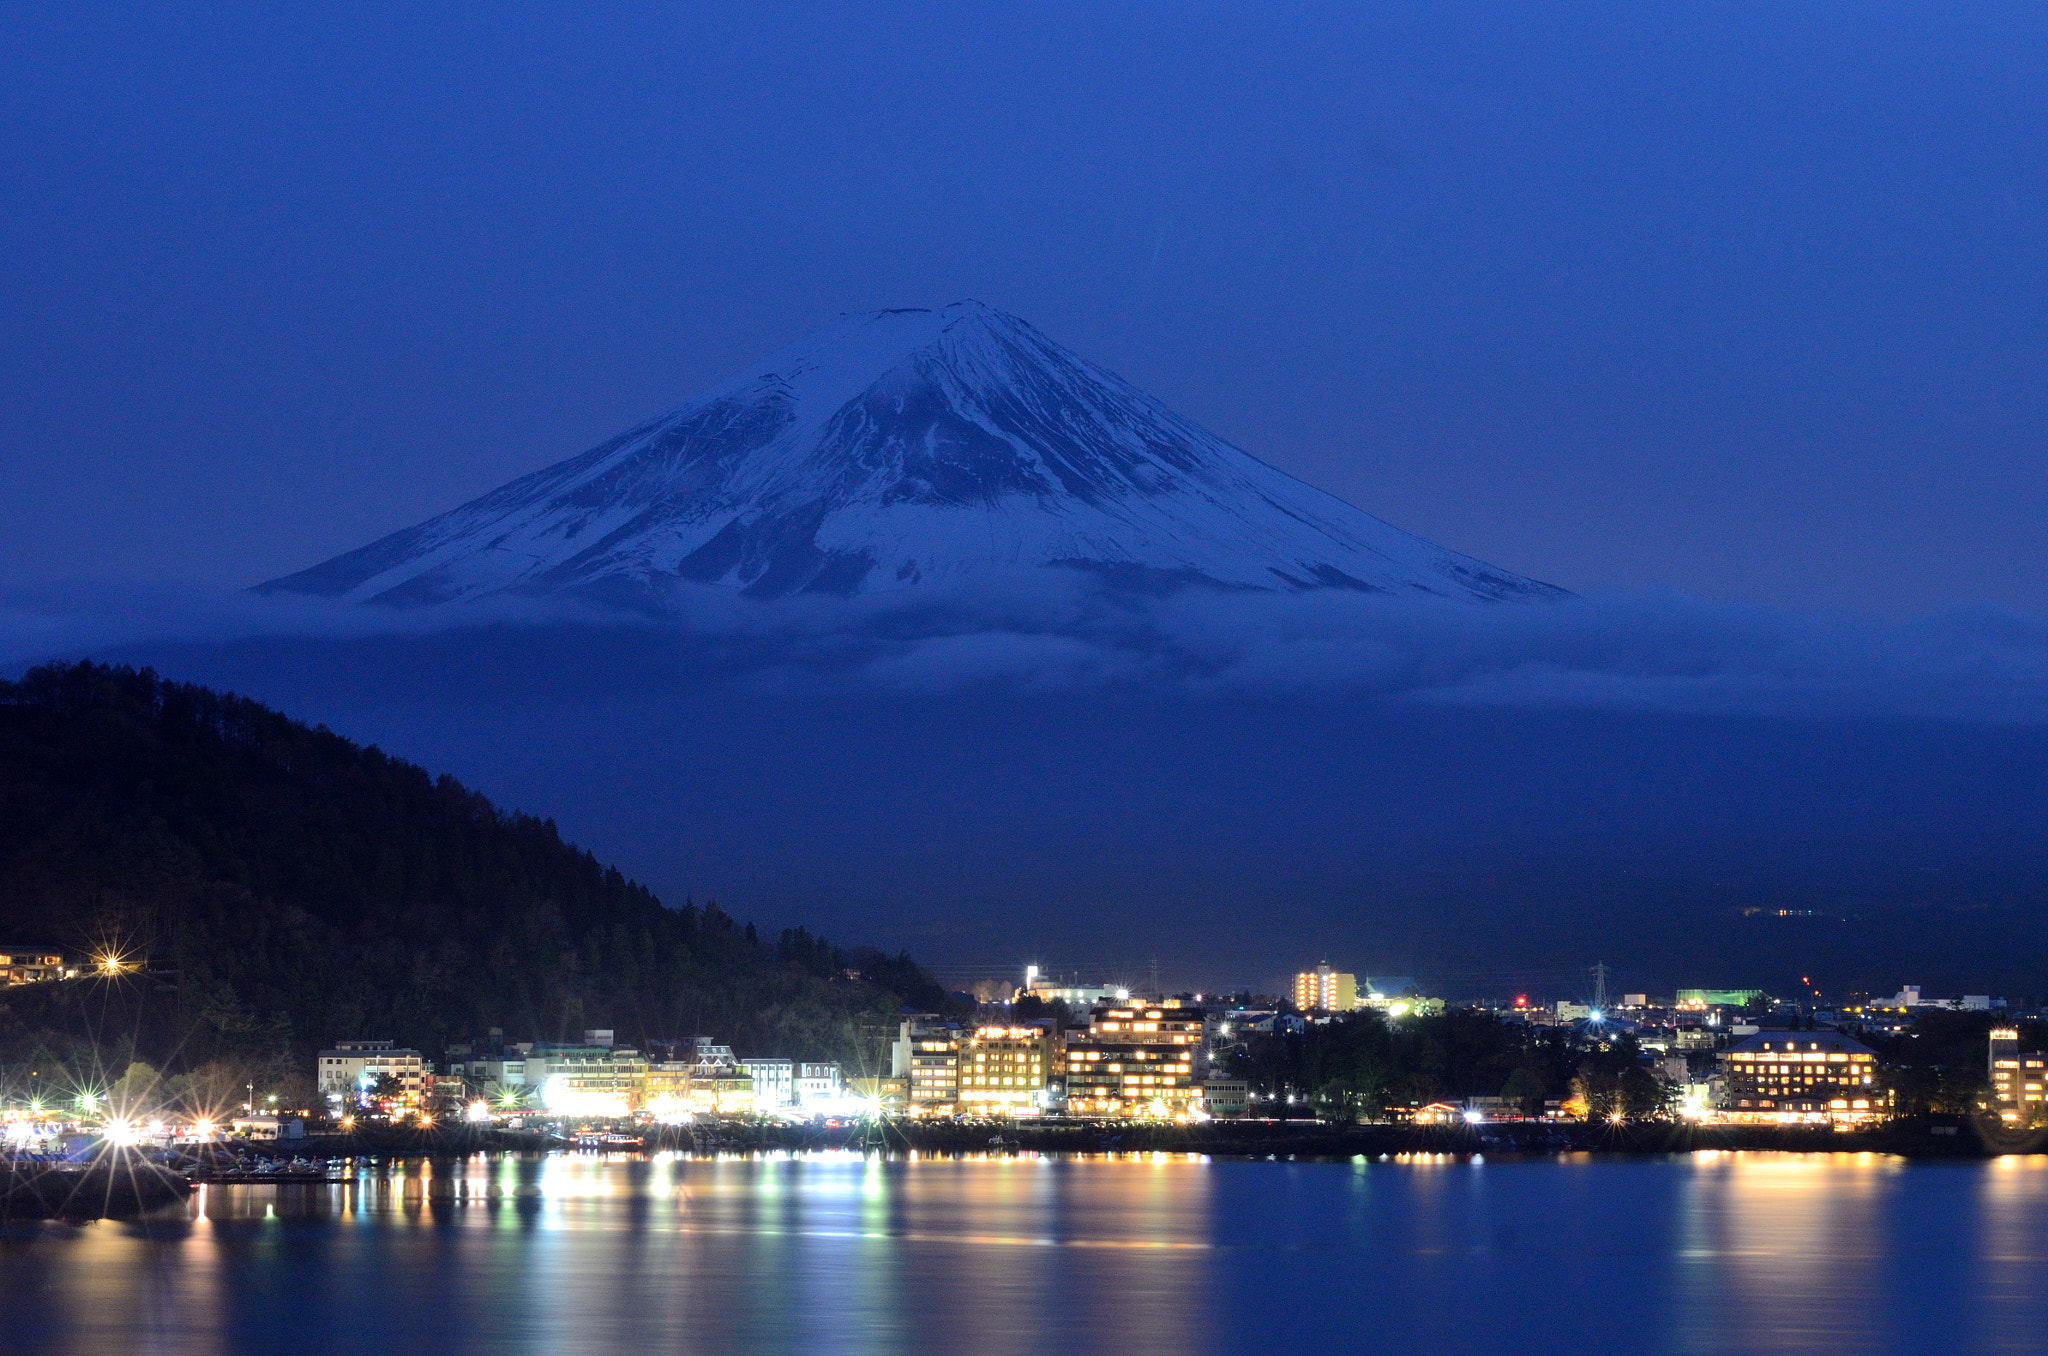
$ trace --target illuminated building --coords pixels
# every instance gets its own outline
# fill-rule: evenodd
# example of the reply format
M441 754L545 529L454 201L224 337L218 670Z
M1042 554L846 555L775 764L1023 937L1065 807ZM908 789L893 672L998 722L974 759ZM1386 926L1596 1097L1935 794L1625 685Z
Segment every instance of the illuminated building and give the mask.
M637 1110L646 1102L649 1062L635 1050L594 1045L566 1046L535 1044L526 1054L524 1074L529 1087L539 1088L542 1105L549 1111L566 1116L623 1116Z
M1389 1019L1398 1019L1403 1017L1441 1015L1445 1008L1445 1000L1440 998L1417 996L1411 987L1405 996L1395 997L1378 992L1370 992L1358 1000L1358 1007L1362 1010L1376 1011Z
M334 1048L320 1051L317 1057L317 1084L320 1094L345 1101L356 1100L382 1076L389 1075L399 1085L397 1100L407 1105L417 1105L426 1086L426 1067L418 1050L397 1048L392 1040L339 1041Z
M901 1116L907 1111L907 1080L901 1077L889 1076L885 1077L857 1077L849 1080L848 1087L852 1096L869 1104L880 1114L887 1116Z
M1009 1116L1040 1114L1049 1100L1054 1061L1053 1036L1048 1026L981 1026L959 1040L957 1047L957 1108L960 1115Z
M792 1105L795 1100L795 1066L790 1059L769 1058L740 1060L740 1067L746 1071L751 1081L755 1109L763 1111Z
M1851 1125L1880 1119L1890 1113L1890 1093L1876 1086L1877 1057L1874 1051L1836 1032L1767 1031L1745 1038L1722 1053L1721 1062L1726 1084L1724 1118L1735 1122L1789 1124L1796 1123Z
M1763 991L1754 989L1719 989L1678 989L1675 1005L1680 1009L1691 1011L1702 1011L1715 1007L1745 1008L1765 997Z
M697 1114L728 1116L749 1114L755 1110L753 1077L736 1058L730 1046L715 1041L712 1037L700 1035L689 1038L681 1052L688 1055L688 1109Z
M526 1091L525 1056L516 1052L472 1057L450 1064L450 1073L461 1078L465 1096L478 1095L498 1102L509 1096L516 1099Z
M1300 1011L1349 1012L1357 1005L1357 987L1355 974L1334 971L1326 962L1312 971L1298 973L1295 978L1294 1006Z
M797 1103L802 1106L827 1105L836 1104L843 1096L841 1069L837 1063L806 1063L797 1065L794 1079Z
M1063 984L1053 977L1040 974L1036 965L1026 967L1024 987L1017 993L1019 997L1030 996L1047 1003L1059 1001L1077 1012L1091 1008L1100 1003L1126 1001L1129 997L1128 989L1116 986L1101 985Z
M2009 1121L2029 1121L2044 1110L2044 1102L2048 1102L2048 1058L2040 1054L2022 1055L2019 1051L2019 1032L2012 1028L1994 1028L1989 1033L1989 1074L1994 1106L2003 1119Z
M958 1024L929 1014L902 1021L897 1039L892 1046L891 1076L905 1080L908 1113L914 1116L949 1116L955 1113L958 1100L958 1050L962 1032Z
M1207 1079L1200 1083L1200 1108L1210 1116L1217 1119L1237 1119L1249 1115L1249 1082L1241 1079Z
M691 1083L690 1079L691 1065L688 1061L668 1059L648 1062L643 1085L641 1107L663 1120L677 1119L679 1113L689 1109Z
M22 948L10 947L0 951L0 985L11 986L54 981L65 977L62 954L42 948Z
M1147 1005L1098 1008L1092 1015L1086 1036L1069 1036L1066 1046L1067 1109L1070 1115L1156 1119L1186 1119L1198 1109L1202 1091L1194 1063L1203 1046L1203 1015L1199 1010Z

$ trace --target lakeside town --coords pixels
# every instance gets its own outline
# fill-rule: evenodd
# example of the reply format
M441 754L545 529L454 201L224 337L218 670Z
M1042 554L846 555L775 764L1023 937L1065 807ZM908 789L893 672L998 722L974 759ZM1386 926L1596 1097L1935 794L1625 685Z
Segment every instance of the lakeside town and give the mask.
M318 1051L307 1095L246 1084L204 1106L135 1065L97 1085L64 1086L10 1069L0 1076L0 1128L11 1153L36 1153L79 1140L169 1147L288 1140L374 1130L494 1127L589 1143L634 1143L645 1128L744 1123L832 1126L893 1121L1189 1124L1236 1121L1441 1126L1587 1121L1863 1130L1932 1109L2030 1127L2048 1119L2048 1056L2027 1049L2021 1028L2048 1015L1989 995L1928 996L1916 985L1831 1006L1780 1000L1759 989L1681 989L1669 996L1605 992L1606 966L1597 967L1591 999L1451 1004L1404 976L1360 976L1323 964L1297 973L1290 994L1150 994L1025 971L1020 985L983 1000L961 994L961 1012L902 1012L867 1066L739 1050L713 1034L626 1043L611 1029L586 1029L571 1043L512 1039L499 1028L430 1056L381 1036L350 1033ZM1513 1067L1481 1090L1487 1055L1438 1056L1439 1075L1374 1083L1343 1072L1344 1055L1399 1064L1403 1043L1492 1045ZM0 953L0 979L13 986L116 977L144 962L29 949ZM1930 1065L1923 1035L1972 1054Z

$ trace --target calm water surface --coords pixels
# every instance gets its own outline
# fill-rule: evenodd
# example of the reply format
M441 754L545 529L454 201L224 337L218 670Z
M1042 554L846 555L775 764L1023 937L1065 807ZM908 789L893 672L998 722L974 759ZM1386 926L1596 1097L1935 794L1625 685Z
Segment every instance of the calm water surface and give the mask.
M1936 1166L1869 1156L1710 1154L1659 1160L1213 1162L1173 1157L911 1160L829 1155L725 1159L490 1156L369 1171L349 1187L209 1187L178 1213L130 1223L13 1226L0 1235L0 1350L47 1353L208 1352L937 1352L962 1353L1296 1351L1987 1352L2048 1350L2048 1157Z

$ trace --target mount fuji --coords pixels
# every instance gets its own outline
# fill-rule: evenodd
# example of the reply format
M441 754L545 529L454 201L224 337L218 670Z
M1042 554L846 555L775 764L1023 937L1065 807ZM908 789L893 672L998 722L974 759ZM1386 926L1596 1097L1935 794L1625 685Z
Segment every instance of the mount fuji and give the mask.
M1297 592L1321 589L1488 600L1557 596L1562 591L1444 549L1378 520L1234 447L1015 318L971 300L932 310L894 310L846 316L665 415L448 512L259 589L417 607L499 595L576 596L657 612L684 585L720 585L763 600L798 594L906 596L948 583L971 588L1050 570L1088 571L1109 587L1154 592L1188 587Z

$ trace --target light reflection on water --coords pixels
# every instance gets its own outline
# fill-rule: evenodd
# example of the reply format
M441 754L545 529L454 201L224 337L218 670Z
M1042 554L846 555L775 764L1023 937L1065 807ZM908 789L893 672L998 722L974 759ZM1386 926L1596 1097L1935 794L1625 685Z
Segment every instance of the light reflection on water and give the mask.
M1650 1352L2041 1351L2048 1326L2048 1157L1937 1165L1864 1155L1703 1154L1669 1159L1240 1163L1162 1156L910 1160L822 1154L743 1157L487 1156L368 1169L346 1187L207 1187L181 1212L132 1223L19 1225L0 1235L0 1349L90 1353L362 1350L952 1352L1202 1352L1289 1343L1466 1351L1624 1348Z

